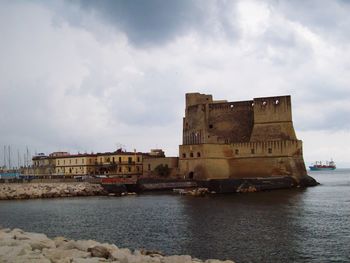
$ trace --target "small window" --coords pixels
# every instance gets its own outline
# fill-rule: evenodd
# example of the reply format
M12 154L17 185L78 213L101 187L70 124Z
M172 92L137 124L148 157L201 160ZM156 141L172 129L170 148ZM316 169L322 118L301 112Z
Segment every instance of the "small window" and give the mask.
M77 164L77 159L75 159L75 163Z
M82 164L84 164L84 159L82 159Z
M186 153L184 153L182 154L183 158L186 158Z
M128 163L131 164L132 162L132 157L128 157Z
M120 166L118 170L120 173L122 170Z
M197 152L197 157L201 157L201 153L199 152Z
M190 154L190 157L193 157L194 156L192 151Z
M137 162L140 162L140 157L137 157Z
M272 148L268 148L268 153L271 154L272 152Z
M112 163L115 163L115 157L112 157Z
M120 156L119 158L119 163L123 162L122 161L122 158Z
M139 166L136 166L137 172L139 172L140 168Z
M209 124L209 128L212 129L213 128L213 124Z
M239 153L239 149L235 149L235 154L238 155Z
M253 147L251 150L251 154L255 154L255 149Z
M131 167L128 167L128 172L131 172Z
M148 171L151 171L151 164L148 164Z

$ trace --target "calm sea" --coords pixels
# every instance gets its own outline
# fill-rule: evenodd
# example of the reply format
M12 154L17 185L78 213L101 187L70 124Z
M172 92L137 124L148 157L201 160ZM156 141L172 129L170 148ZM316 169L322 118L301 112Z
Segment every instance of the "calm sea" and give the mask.
M21 228L27 231L42 232L52 237L61 236L77 239L93 239L114 243L119 247L140 248L159 250L167 254L187 254L204 259L210 258L231 259L237 262L350 262L350 169L339 169L335 171L319 172L310 172L310 175L320 182L320 186L310 188L243 194L220 195L205 197L187 197L170 194L146 194L121 198L113 197L97 197L50 199L18 201L0 201L0 223L2 227Z

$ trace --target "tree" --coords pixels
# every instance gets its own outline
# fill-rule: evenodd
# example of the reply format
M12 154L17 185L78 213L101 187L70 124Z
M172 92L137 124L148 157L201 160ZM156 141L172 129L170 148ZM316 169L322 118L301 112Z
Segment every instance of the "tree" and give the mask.
M170 172L170 169L167 164L163 165L164 164L161 164L156 167L155 166L155 171L156 175L161 177L165 177L169 176Z

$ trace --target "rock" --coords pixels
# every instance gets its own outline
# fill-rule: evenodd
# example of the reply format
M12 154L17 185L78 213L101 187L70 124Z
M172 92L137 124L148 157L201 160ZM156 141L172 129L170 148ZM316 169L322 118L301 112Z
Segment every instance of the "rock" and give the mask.
M56 246L54 241L48 238L45 234L29 233L25 233L21 234L16 234L14 239L21 240L25 243L29 244L31 246L32 250L39 249L37 250L41 250L44 248L55 248Z
M72 262L73 263L96 263L105 262L109 262L109 261L103 258L91 257L93 258L74 258Z
M22 245L14 246L1 246L0 249L0 262L14 262L16 258L25 254L26 254L26 251L31 251L31 247L29 245L25 244L20 244Z
M75 248L79 249L79 250L87 252L89 248L93 248L92 247L100 245L101 244L93 240L77 240L79 241L75 241Z
M62 260L70 260L66 262L70 262L73 258L86 258L90 257L90 253L81 251L77 249L66 249L68 250L60 249L43 249L43 254L46 258L50 259L53 263L62 263Z
M191 256L185 255L174 255L172 256L164 257L162 262L167 263L192 263L192 259Z
M93 246L95 247L88 248L88 252L90 252L93 257L98 257L107 259L108 257L109 259L110 254L109 250L106 247L98 245L99 246Z
M69 240L64 237L55 237L53 240L56 246L57 247L58 247L65 243L69 241Z

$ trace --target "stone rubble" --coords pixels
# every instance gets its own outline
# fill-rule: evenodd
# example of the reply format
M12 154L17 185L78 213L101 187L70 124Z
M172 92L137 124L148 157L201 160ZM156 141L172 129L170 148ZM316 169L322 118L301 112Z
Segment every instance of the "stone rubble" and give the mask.
M70 240L63 237L57 237L51 240L44 234L25 232L20 229L0 229L0 262L7 263L96 263L103 262L126 263L235 263L229 260L224 261L213 259L209 259L205 261L186 255L179 255L165 256L159 252L155 251L137 250L133 251L123 248L118 248L117 246L105 243L101 243L91 240Z
M13 183L9 184L0 184L0 200L24 199L43 198L71 197L78 196L86 196L107 195L106 191L104 190L102 186L98 184L94 184L83 182L78 182L76 183L33 183L17 184Z

